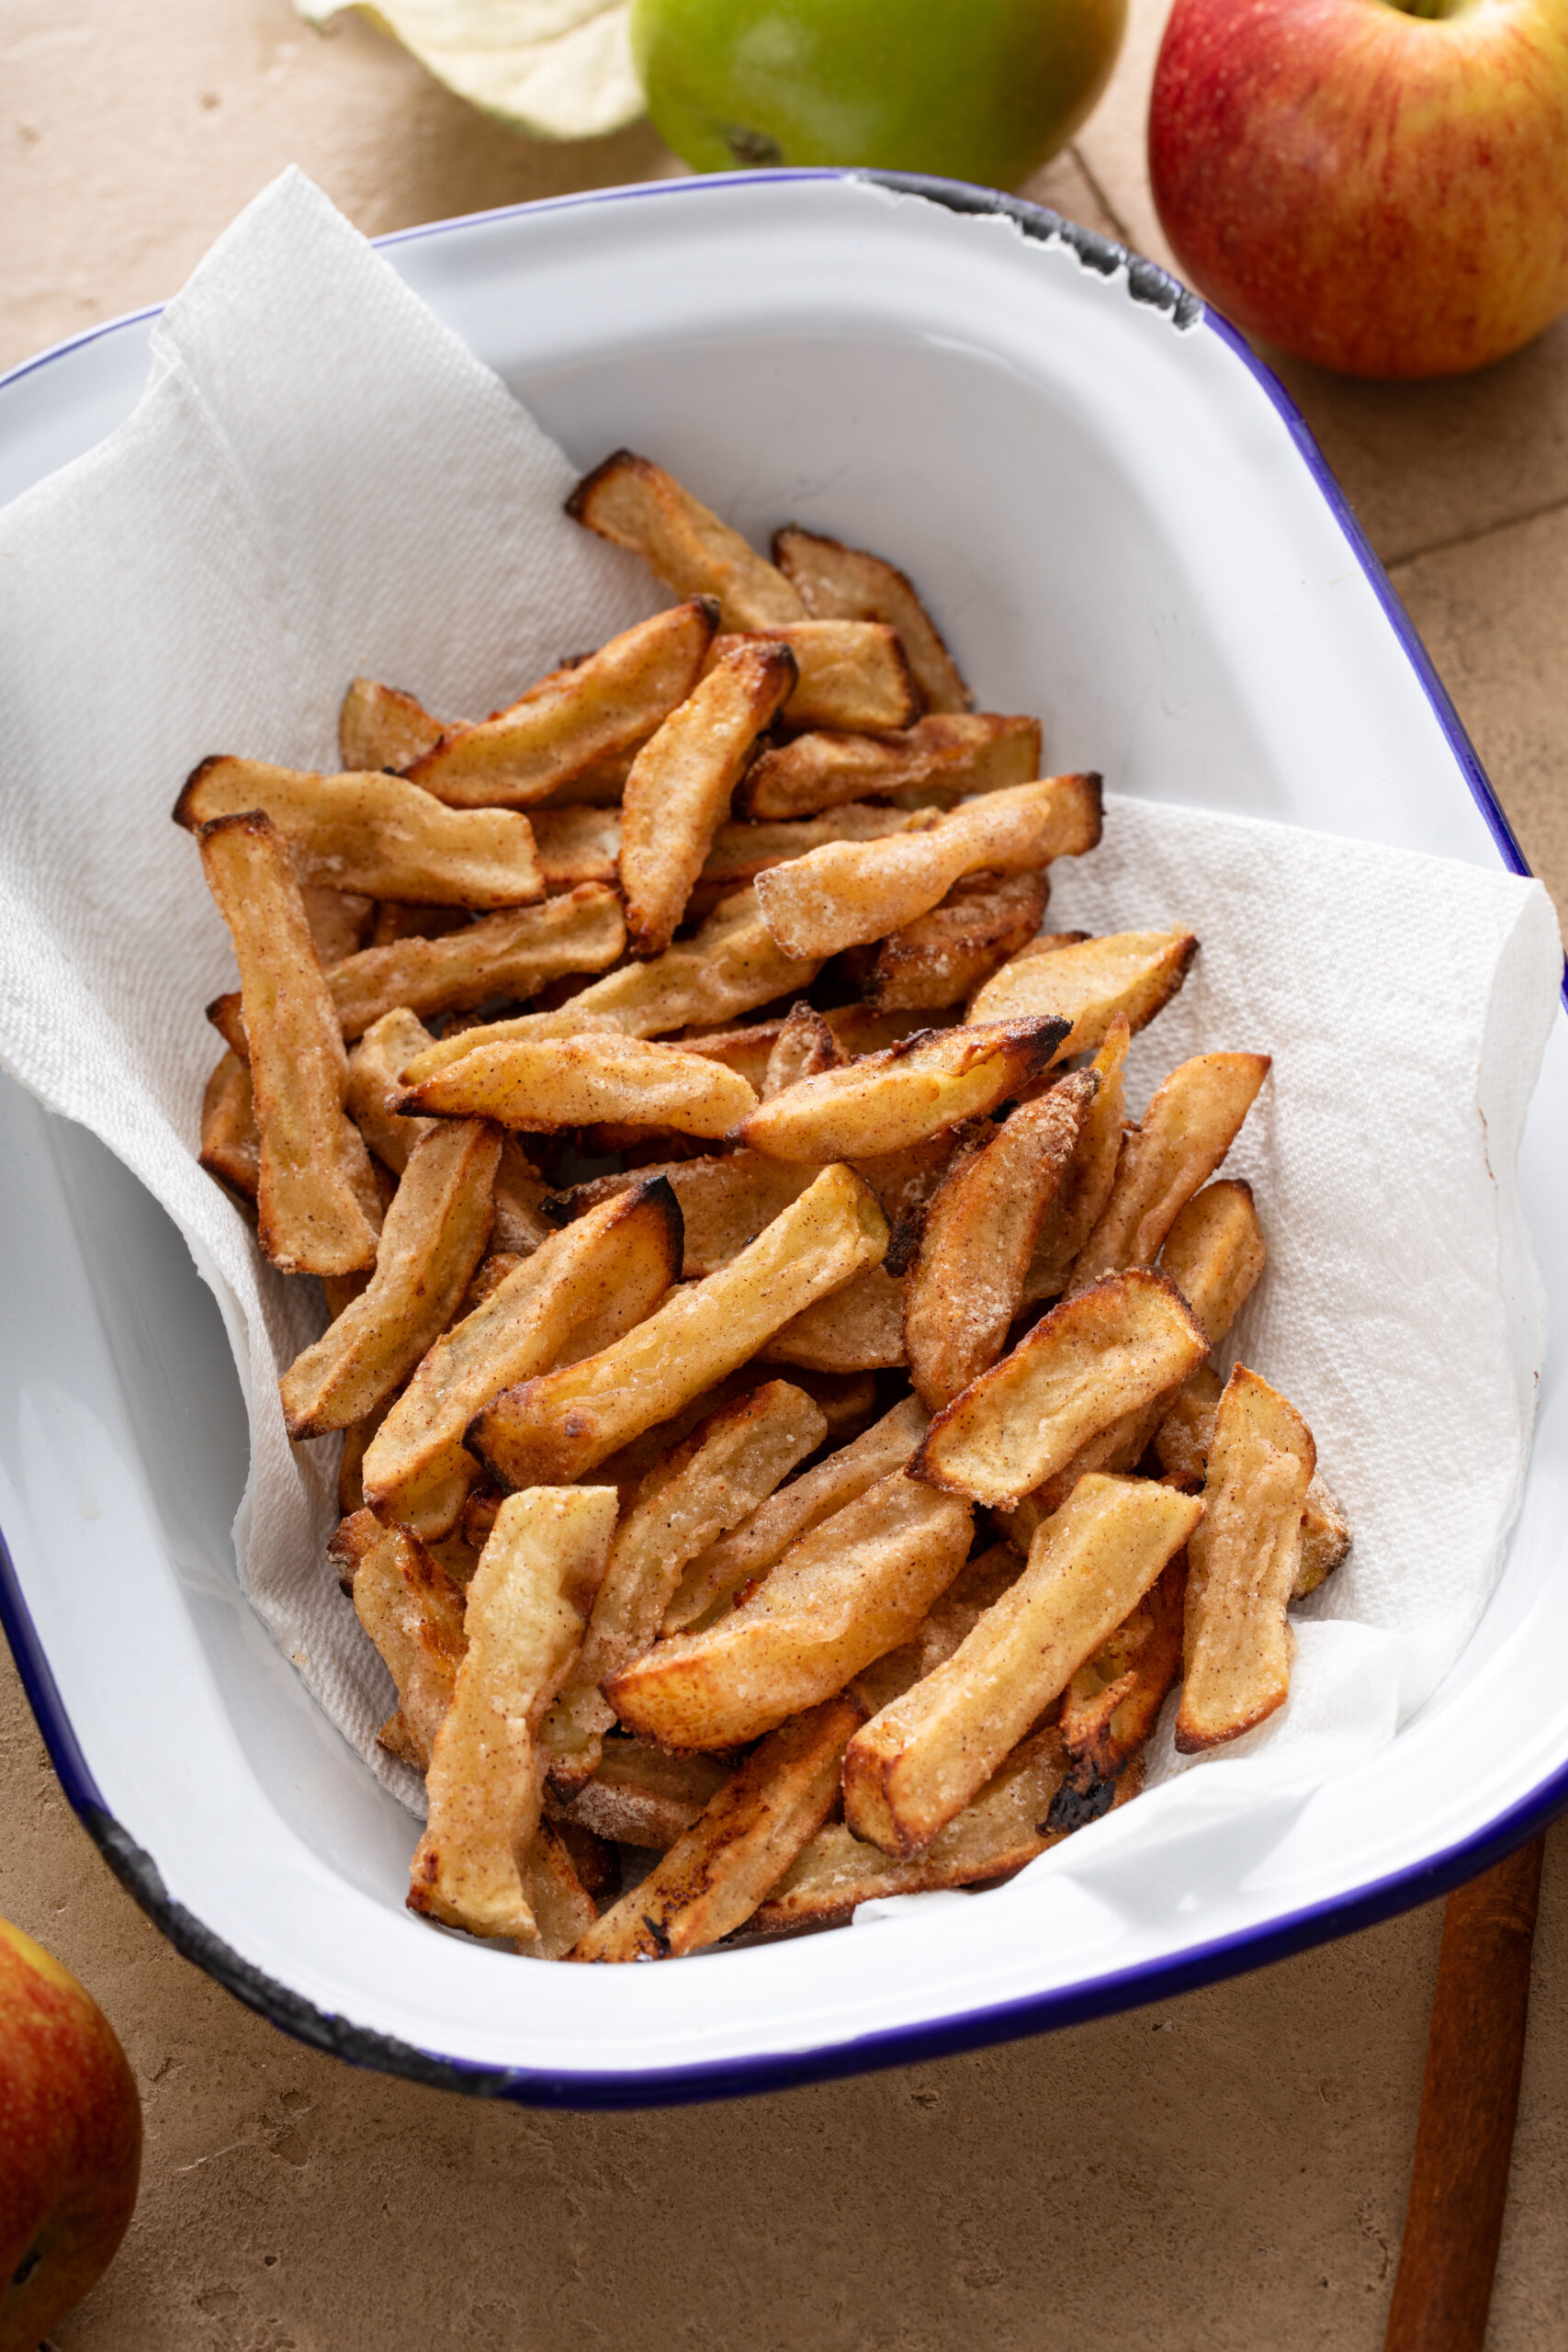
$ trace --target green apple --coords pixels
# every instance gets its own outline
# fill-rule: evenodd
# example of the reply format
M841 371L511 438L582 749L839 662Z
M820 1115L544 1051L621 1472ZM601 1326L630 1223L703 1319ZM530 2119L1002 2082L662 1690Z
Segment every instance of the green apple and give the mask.
M668 143L699 171L759 165L866 165L931 174L1004 187L1016 187L1066 141L1089 111L1110 75L1125 26L1126 0L632 0L632 51L654 123Z
M47 2331L85 2294L107 2267L129 2222L137 2195L141 2141L141 2109L134 2077L117 2039L96 2004L68 1971L22 1932L0 1919L0 2352L32 2352Z

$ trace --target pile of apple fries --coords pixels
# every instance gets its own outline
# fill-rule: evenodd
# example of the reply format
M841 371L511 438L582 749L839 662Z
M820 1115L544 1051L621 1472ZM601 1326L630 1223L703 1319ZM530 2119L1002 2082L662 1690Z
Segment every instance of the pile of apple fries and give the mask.
M640 1961L846 1918L870 1897L996 1882L1141 1786L1143 1749L1178 1679L1177 1746L1198 1751L1237 1738L1286 1699L1292 1644L1287 1611L1341 1560L1350 1542L1299 1410L1247 1367L1222 1382L1213 1357L1265 1267L1251 1188L1216 1174L1269 1072L1265 1054L1214 1051L1171 1070L1135 1125L1123 1114L1126 1046L1181 986L1198 941L1188 932L1042 934L1053 860L1092 851L1101 828L1098 776L1042 775L1038 723L971 709L971 696L908 580L879 558L790 527L765 560L658 466L622 451L581 482L569 510L583 526L638 553L679 601L475 724L438 720L405 693L361 678L346 694L337 775L214 757L192 774L176 806L234 943L240 987L209 1009L226 1046L202 1105L201 1161L251 1213L273 1266L321 1278L333 1320L280 1382L291 1437L342 1435L341 1521L330 1556L398 1691L381 1744L424 1773L429 1803L407 1900L437 1922L552 1959Z

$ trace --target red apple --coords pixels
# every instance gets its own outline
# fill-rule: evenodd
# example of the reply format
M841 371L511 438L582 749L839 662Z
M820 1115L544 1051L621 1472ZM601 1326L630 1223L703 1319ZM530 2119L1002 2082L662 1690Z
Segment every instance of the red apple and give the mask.
M1161 221L1182 268L1194 285L1242 327L1306 358L1357 376L1410 379L1464 372L1517 349L1568 306L1568 0L1423 0L1407 10L1386 0L1176 0L1157 63L1149 123L1149 169Z
M141 2109L134 2079L119 2043L96 2004L71 1973L21 1931L0 1919L0 2352L33 2352L48 2330L85 2295L107 2267L130 2219L137 2195L141 2142Z

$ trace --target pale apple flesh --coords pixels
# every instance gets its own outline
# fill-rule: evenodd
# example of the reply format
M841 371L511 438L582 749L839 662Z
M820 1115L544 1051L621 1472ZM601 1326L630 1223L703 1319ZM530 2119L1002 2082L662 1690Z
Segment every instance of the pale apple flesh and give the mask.
M33 2352L50 2329L85 2295L108 2265L136 2205L142 2122L135 2080L118 2042L98 2007L73 1975L21 1931L0 1919L0 2352Z
M1568 307L1568 12L1559 0L1423 0L1419 13L1382 0L1177 0L1159 54L1149 117L1149 172L1162 224L1185 276L1239 326L1298 356L1355 376L1409 379L1469 371L1519 347Z

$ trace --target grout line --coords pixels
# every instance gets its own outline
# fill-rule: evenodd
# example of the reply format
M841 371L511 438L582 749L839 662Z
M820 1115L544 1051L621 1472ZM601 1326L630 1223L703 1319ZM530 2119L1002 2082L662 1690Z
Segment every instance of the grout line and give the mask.
M1082 148L1076 143L1069 146L1068 152L1086 181L1105 219L1111 222L1117 241L1131 248L1132 241L1130 232L1089 163Z
M1382 559L1391 576L1398 570L1434 556L1475 544L1500 532L1522 526L1568 509L1568 497L1554 500L1515 515L1505 516L1495 521L1408 551Z

